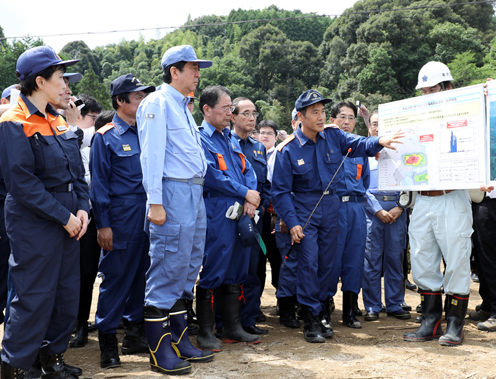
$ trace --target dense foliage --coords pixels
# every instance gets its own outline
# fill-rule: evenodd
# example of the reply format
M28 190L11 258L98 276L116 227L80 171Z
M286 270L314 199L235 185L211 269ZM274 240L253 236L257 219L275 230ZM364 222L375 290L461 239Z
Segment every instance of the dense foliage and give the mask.
M213 67L203 70L197 94L209 84L220 84L230 88L233 97L246 96L255 101L264 118L270 117L289 131L291 110L298 95L309 88L315 88L335 100L359 100L371 110L381 103L414 96L418 70L429 60L438 60L448 64L458 87L480 82L496 75L496 28L492 4L473 1L469 4L446 7L442 5L455 4L459 0L361 0L335 20L325 17L309 17L299 11L286 11L273 6L260 10L234 10L227 16L204 16L194 20L188 20L185 26L161 38L147 42L142 38L137 41L127 41L91 49L82 41L75 41L66 45L60 53L65 58L82 60L70 70L84 73L84 79L72 88L74 93L88 93L98 99L109 109L108 89L112 80L121 75L131 72L144 83L158 85L162 83L160 61L163 54L169 47L182 44L192 44L200 58L213 60ZM41 44L40 40L27 39L10 43L0 40L0 89L15 82L15 60L27 48ZM365 134L363 123L359 123L357 132ZM202 115L196 109L195 117L199 123ZM395 8L416 8L425 8L390 11ZM249 20L261 20L256 22L240 23ZM266 21L285 18L280 21Z

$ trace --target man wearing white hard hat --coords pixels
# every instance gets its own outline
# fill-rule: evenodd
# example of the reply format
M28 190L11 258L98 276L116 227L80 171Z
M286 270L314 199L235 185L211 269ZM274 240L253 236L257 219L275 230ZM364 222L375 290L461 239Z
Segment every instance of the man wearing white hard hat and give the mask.
M438 339L442 346L455 346L463 342L463 326L468 304L470 289L470 266L472 223L472 213L470 199L467 190L435 190L431 191L419 191L413 209L409 230L413 279L420 289L422 308L422 322L418 330L404 335L404 341L419 342ZM449 68L444 63L432 61L423 66L419 73L416 89L420 89L423 96L447 90L453 89L452 78ZM441 329L442 311L442 287L447 298L446 317L448 322L446 333ZM444 258L446 266L444 277L440 270L440 258Z

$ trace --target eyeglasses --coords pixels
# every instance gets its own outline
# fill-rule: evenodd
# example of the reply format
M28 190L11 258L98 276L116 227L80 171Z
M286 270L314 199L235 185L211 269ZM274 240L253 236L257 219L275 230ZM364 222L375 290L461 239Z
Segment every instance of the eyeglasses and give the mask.
M97 117L98 116L92 115L87 114L86 117L89 117L93 119L93 121L96 121Z
M257 130L253 130L255 131L250 132L250 135L258 135L263 133Z
M232 113L234 109L232 105L228 106L220 107L211 107L214 108L219 109L225 112L226 113Z
M371 123L371 126L374 127L378 127L378 122L375 122Z
M261 131L260 134L263 135L274 136L275 134L274 132L270 131Z
M239 113L239 115L242 115L247 118L251 116L254 116L252 117L257 118L259 115L259 113L255 112L252 113L246 112L242 113Z
M356 118L352 116L347 116L341 115L336 117L337 118L341 120L346 120L346 119L352 122L352 121L356 121Z

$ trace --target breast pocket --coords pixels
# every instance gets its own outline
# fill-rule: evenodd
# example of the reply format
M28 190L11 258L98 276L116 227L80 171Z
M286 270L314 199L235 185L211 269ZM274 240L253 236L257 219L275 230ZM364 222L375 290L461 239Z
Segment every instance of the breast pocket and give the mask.
M311 165L307 163L302 165L297 165L293 167L293 174L295 177L295 181L300 180L304 181L308 181L311 179L312 171L312 165Z
M82 172L82 162L79 150L79 146L77 136L74 132L68 130L67 132L58 136L65 154L69 160L73 165L75 167Z
M193 135L189 125L185 127L173 128L169 127L167 133L167 141L173 154L198 154L198 145L197 141L196 130L195 130Z
M115 154L112 158L112 165L113 169L121 175L125 177L130 177L136 175L137 173L141 173L140 158L140 151L136 149L132 149L126 152L124 149L118 149Z
M58 171L57 170L66 166L66 160L63 151L59 146L54 136L44 136L37 132L29 139L32 147L35 160L35 175L43 179L45 172L53 173Z

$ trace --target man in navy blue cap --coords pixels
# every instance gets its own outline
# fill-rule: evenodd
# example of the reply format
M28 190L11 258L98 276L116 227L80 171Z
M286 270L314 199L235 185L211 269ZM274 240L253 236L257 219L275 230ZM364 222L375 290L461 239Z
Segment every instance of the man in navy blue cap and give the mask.
M397 133L389 137L363 137L351 136L336 128L324 128L326 119L325 106L332 99L324 99L317 90L308 90L299 97L295 105L298 117L301 122L299 128L278 147L272 183L272 197L275 209L289 229L293 243L297 243L294 253L298 260L297 287L297 298L304 311L304 335L307 342L325 342L325 338L333 335L332 331L322 324L322 304L327 296L331 271L336 249L337 227L337 218L339 206L339 199L336 193L337 181L342 180L343 171L337 171L344 155L348 153L352 156L375 155L383 146L391 148L391 143L397 143L403 133ZM302 229L311 215L311 221ZM330 186L332 177L338 172Z
M186 361L207 362L213 359L213 351L202 351L192 346L188 337L187 302L193 299L193 287L199 272L204 252L206 225L205 207L202 194L205 175L207 168L197 125L187 107L191 99L191 93L196 89L200 76L200 69L210 67L212 62L198 59L192 47L187 45L168 48L162 59L164 85L141 104L137 115L141 148L141 165L143 172L143 181L147 196L149 210L145 228L150 237L150 268L147 273L144 312L147 338L150 348L152 370L168 374L183 374L191 371L191 364Z
M11 90L16 88L16 84L12 85L3 90L1 97L0 104L10 104L10 102Z
M140 103L148 93L155 91L155 87L143 85L133 74L127 74L115 79L111 84L112 104L116 112L112 122L99 129L93 138L90 156L90 169L92 178L90 194L97 230L97 239L104 252L100 262L99 270L103 275L95 320L99 335L102 368L111 368L120 366L116 335L116 330L122 318L124 318L125 335L122 345L122 354L145 353L149 351L144 332L143 308L145 285L145 274L149 266L148 248L149 242L143 227L146 210L146 195L142 182L143 177L140 164L140 150L136 121L136 113Z

